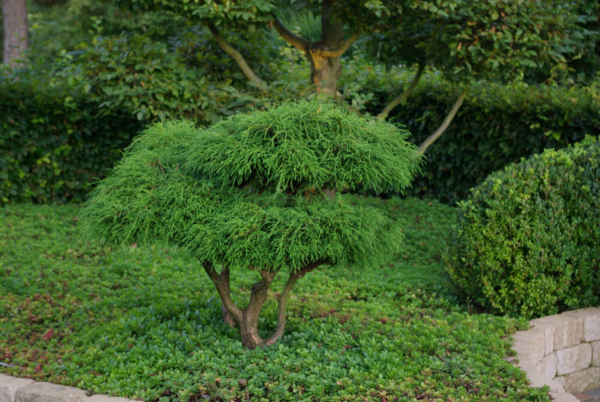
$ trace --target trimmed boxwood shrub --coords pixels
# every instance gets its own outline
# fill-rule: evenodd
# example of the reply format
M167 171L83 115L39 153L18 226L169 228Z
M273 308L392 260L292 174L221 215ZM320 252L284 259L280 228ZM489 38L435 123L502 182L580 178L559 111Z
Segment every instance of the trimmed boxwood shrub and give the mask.
M458 203L461 211L458 224L454 229L447 257L447 271L459 290L471 302L498 313L523 316L527 318L553 314L569 309L575 309L599 304L600 298L600 141L588 136L583 143L560 150L549 150L491 175L479 186L474 189L467 201Z
M99 103L65 89L45 87L42 82L21 79L2 82L0 93L0 205L13 202L58 203L83 200L92 183L93 178L102 178L122 156L121 150L128 146L144 125L130 113L117 108L100 110Z

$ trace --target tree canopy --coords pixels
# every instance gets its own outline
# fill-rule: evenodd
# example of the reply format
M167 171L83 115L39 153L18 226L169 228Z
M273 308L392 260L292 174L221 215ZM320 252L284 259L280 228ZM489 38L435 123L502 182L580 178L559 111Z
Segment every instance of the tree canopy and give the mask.
M366 186L382 190L392 187L399 192L409 185L422 160L414 145L407 142L408 132L385 122L373 123L341 108L329 104L301 101L230 118L205 129L200 129L188 122L164 122L150 127L135 141L111 175L96 187L85 207L83 217L85 230L91 235L114 244L143 244L166 243L181 246L203 265L219 292L227 309L241 330L243 342L248 348L275 342L280 335L268 341L245 334L255 332L261 306L260 291L268 288L277 272L288 272L290 289L299 277L320 265L351 264L365 268L382 264L400 251L403 235L396 222L380 211L360 204L350 204L338 190ZM243 311L233 305L228 295L230 270L255 269L264 278L247 308ZM284 309L279 322L284 326ZM215 271L217 266L223 267L220 275Z

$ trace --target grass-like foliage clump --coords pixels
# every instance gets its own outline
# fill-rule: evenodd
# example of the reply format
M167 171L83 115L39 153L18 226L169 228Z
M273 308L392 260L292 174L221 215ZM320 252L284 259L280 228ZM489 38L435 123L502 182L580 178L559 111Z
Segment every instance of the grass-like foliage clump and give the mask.
M284 331L286 302L295 283L303 276L323 264L331 266L349 264L365 268L383 264L402 249L403 236L400 226L382 211L359 203L349 203L339 190L364 186L377 189L393 188L400 190L408 186L421 161L415 146L406 141L409 133L385 122L375 123L334 105L302 101L230 118L207 128L196 128L190 122L169 122L153 125L137 138L109 177L96 187L82 214L83 227L86 233L114 244L153 244L176 245L185 249L203 266L223 300L225 320L231 319L240 331L243 344L250 348L274 344ZM269 339L263 340L257 333L258 318L268 290L276 275L281 272L289 276L280 296L280 315L277 330ZM229 273L240 269L250 269L259 272L262 279L254 285L248 306L242 309L230 301Z
M348 270L347 266L321 267L311 273L311 281L299 281L288 302L290 313L286 334L272 347L248 350L241 345L236 330L222 323L219 297L196 261L177 248L148 247L142 246L113 249L85 241L81 234L81 209L77 206L14 205L0 208L0 361L16 368L0 366L0 373L74 386L91 391L150 401L248 401L415 401L549 401L546 392L528 387L522 370L503 359L510 353L510 334L522 323L510 318L468 314L445 296L442 259L448 230L455 221L455 210L443 204L412 199L361 199L349 196L346 202L367 204L398 220L404 231L404 253L392 257L391 263L368 270ZM277 290L287 279L278 275L266 301L260 323L265 336L276 328L278 316ZM250 270L240 270L231 280L231 296L235 303L246 301L259 274Z
M589 136L584 142L561 150L549 150L491 175L473 191L468 200L460 205L461 215L451 243L448 270L460 290L474 302L496 312L530 318L553 314L566 310L598 305L600 301L600 178L600 141Z

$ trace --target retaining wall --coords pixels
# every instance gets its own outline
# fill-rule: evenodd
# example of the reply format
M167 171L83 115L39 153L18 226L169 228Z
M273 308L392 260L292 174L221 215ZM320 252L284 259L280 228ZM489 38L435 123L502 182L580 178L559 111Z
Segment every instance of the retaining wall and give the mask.
M88 397L84 391L72 387L57 385L45 382L34 382L34 380L18 378L0 374L0 402L135 402L129 399L114 397L110 397L106 395L93 395Z
M569 394L600 388L600 308L588 308L545 317L530 321L531 328L526 331L518 331L514 336L515 341L514 346L520 366L525 370L532 381L532 386L549 385L553 396L565 401L579 401L575 397Z

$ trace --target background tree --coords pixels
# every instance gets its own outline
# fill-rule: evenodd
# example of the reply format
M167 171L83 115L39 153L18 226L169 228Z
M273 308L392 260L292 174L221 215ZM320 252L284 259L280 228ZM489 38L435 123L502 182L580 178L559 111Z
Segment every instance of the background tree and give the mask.
M246 0L228 1L224 3L207 0L196 2L174 2L163 0L118 0L118 5L135 10L159 10L168 11L201 23L209 28L215 40L223 50L233 58L251 83L264 88L261 78L257 76L239 52L231 46L221 32L222 29L248 31L263 29L268 25L273 27L284 40L305 53L311 69L311 81L319 91L335 96L337 92L337 82L341 74L340 58L359 37L361 33L378 25L380 19L391 13L389 9L397 9L404 1L389 1L387 5L378 0L358 1L343 1L335 0L309 1L297 3L279 2L272 0ZM283 7L309 8L315 15L321 15L321 38L317 41L311 41L295 34L277 18L278 8Z
M419 146L423 152L447 129L467 95L470 84L475 81L505 82L521 80L527 72L566 62L566 56L576 54L583 44L583 36L577 25L580 16L571 10L571 5L558 1L541 1L519 0L504 2L488 0L458 0L449 2L416 1L401 14L394 15L386 20L387 25L380 32L371 36L369 49L379 59L388 64L418 65L414 80L402 94L396 98L379 114L378 118L385 118L393 108L406 100L420 79L425 64L443 73L446 79L460 88L456 101L439 128Z
M390 187L400 190L408 186L422 159L413 145L407 142L408 132L385 122L375 124L334 105L303 101L225 120L206 129L198 129L190 122L167 122L152 126L135 141L113 173L94 190L83 212L84 229L90 234L114 244L169 243L183 247L200 263L215 286L225 307L240 331L242 344L250 349L274 344L284 334L286 305L294 284L305 275L322 265L352 264L363 269L380 265L399 252L403 239L402 231L395 221L376 208L350 204L336 189L366 186L382 191ZM264 339L258 332L258 319L271 285L277 274L288 274L287 282L278 297L279 311L276 332ZM245 308L237 307L230 295L230 271L249 269L260 275L260 280L252 286L250 300Z
M2 0L3 34L3 63L9 65L14 66L19 65L24 51L28 48L29 44L27 9L27 5L26 0Z

